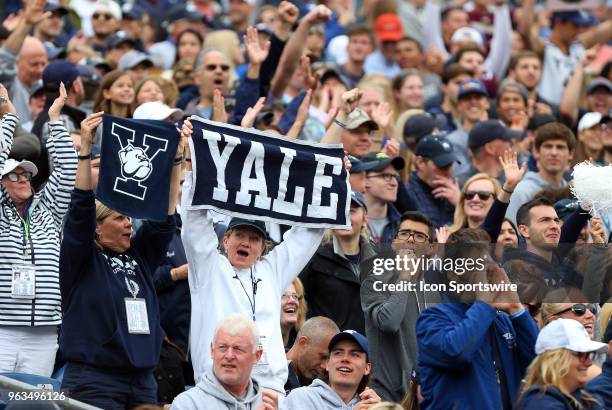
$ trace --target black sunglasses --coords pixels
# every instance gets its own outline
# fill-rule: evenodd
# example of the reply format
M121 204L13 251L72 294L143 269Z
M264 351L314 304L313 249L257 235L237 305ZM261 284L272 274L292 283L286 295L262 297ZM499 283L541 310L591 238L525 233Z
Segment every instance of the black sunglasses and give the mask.
M215 71L219 66L223 72L225 72L229 71L230 67L229 65L221 64L222 65L212 64L206 64L205 67L207 71Z
M558 312L554 314L554 316L562 314L571 311L576 315L578 316L582 316L586 313L587 309L594 315L596 315L597 311L596 307L592 304L589 304L577 303L568 308Z
M22 176L28 181L31 181L34 175L30 172L24 172L20 173L14 172L10 172L6 175L10 182L18 182Z
M464 197L468 200L472 200L476 195L483 201L485 201L494 196L494 193L490 192L482 191L467 191L464 193Z
M592 351L590 352L572 352L572 354L580 359L581 361L585 361L587 358L592 361L594 358L596 354L597 353Z
M114 16L110 14L98 13L94 13L92 16L93 19L103 18L105 20L110 20L115 17Z

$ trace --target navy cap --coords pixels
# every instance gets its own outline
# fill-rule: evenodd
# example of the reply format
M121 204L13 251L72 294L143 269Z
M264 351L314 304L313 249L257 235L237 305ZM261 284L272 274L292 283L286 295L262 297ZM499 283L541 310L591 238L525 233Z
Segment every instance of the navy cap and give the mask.
M551 18L551 22L555 22L557 20L571 22L579 26L590 26L596 24L597 20L593 14L589 12L582 10L575 10L573 11L562 11L554 12Z
M349 154L348 158L351 164L351 168L349 172L354 173L368 171L373 169L377 166L377 162L365 162Z
M485 121L482 121L476 124L469 132L468 143L469 148L473 150L483 146L488 143L497 139L509 141L522 136L522 132L514 130L506 126L499 120L489 120Z
M75 65L65 60L58 60L50 63L44 70L42 76L43 82L45 85L50 84L55 84L59 85L60 82L63 82L66 88L69 88L79 75L79 71Z
M122 8L123 19L128 19L136 21L141 21L144 17L144 10L139 6L133 4L125 3Z
M551 114L537 114L532 117L529 120L527 129L531 131L535 131L540 127L546 124L557 121L557 118Z
M130 44L134 49L136 45L136 41L123 32L118 32L108 37L106 44L106 50L108 50L116 48L123 44Z
M264 239L267 239L268 237L264 221L249 220L241 218L235 217L230 220L228 227L228 230L237 227L249 227L254 229L262 235Z
M335 345L339 342L345 340L351 340L355 342L362 350L364 352L369 356L369 348L368 341L366 337L360 333L354 330L345 330L332 337L328 345L328 350L331 352Z
M376 171L381 171L390 165L397 170L402 170L405 166L405 162L403 158L399 157L394 157L392 158L381 152L371 152L362 157L362 162L366 163L366 164L370 163L375 165L369 170Z
M178 4L180 5L174 7L169 11L168 16L165 20L162 25L166 27L176 21L181 20L187 20L193 22L201 22L213 29L215 25L207 16L204 16L198 12L195 8L187 7L182 4Z
M58 3L50 2L50 1L45 4L45 12L48 12L57 13L62 16L64 16L68 14L68 10L60 4Z
M445 167L455 162L460 163L458 157L454 151L452 144L443 136L434 135L430 135L423 137L418 143L415 150L415 154L424 158L431 159L437 167Z
M444 125L444 121L438 118L433 117L430 113L419 113L411 116L404 124L403 135L404 138L414 138L417 142L423 137L432 133L436 128L441 129Z
M45 42L44 45L48 59L51 60L61 59L65 58L66 54L67 53L65 48L61 47L56 47L53 43L49 42Z
M31 98L41 92L42 92L44 87L43 86L42 80L37 80L39 81L36 81L30 90L30 92L29 97Z
M612 82L609 80L603 77L600 77L593 79L588 85L586 92L587 96L593 93L597 90L602 89L606 90L608 93L612 92Z
M564 221L577 209L578 209L580 205L577 199L572 199L566 198L558 201L554 204L554 208L559 218Z
M367 213L367 205L363 196L360 192L355 191L351 191L351 201L356 203L357 205L362 207Z
M461 82L459 86L458 97L459 99L467 95L478 94L489 98L489 95L484 85L481 81L473 79L469 79Z

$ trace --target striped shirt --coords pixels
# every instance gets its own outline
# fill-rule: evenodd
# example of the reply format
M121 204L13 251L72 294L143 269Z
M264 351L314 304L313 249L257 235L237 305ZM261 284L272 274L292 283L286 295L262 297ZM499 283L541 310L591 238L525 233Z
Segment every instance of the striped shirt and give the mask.
M61 122L50 122L51 136L47 142L47 148L55 169L42 190L34 194L29 209L29 241L25 240L24 223L7 191L4 187L0 188L0 325L27 326L56 325L61 323L61 303L59 284L59 265L60 235L63 219L68 209L71 193L76 178L77 156L72 140ZM35 296L33 300L11 298L12 266L25 263L31 264L33 260L36 267ZM6 114L0 123L0 169L2 169L12 146L14 130L19 118L11 114ZM32 257L31 248L34 253Z

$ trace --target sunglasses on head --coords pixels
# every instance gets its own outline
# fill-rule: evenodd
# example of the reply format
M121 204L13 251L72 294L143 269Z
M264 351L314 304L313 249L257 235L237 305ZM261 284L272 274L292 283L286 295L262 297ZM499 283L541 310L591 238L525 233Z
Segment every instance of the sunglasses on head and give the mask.
M587 312L585 311L590 310L593 315L596 315L597 311L596 307L594 305L590 304L577 303L568 308L558 312L553 315L558 315L571 311L576 315L578 316L582 316Z
M222 65L214 64L208 64L204 66L207 71L214 71L218 68L219 68L224 72L225 72L229 71L230 67L229 65L221 64Z
M467 191L464 193L464 197L468 200L472 200L476 196L477 196L483 201L485 201L489 199L494 196L494 193L490 192L482 191Z
M100 13L94 13L92 16L93 19L97 19L101 18L108 21L109 20L111 20L114 16L110 14Z
M10 172L6 175L10 182L17 182L21 179L19 178L22 177L27 181L31 181L34 175L30 172L24 172L20 173L14 172Z

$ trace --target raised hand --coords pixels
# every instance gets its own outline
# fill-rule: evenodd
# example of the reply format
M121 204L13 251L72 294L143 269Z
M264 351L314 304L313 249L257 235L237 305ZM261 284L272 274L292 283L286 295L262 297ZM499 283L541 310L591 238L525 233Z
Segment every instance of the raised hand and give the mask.
M59 95L50 107L48 111L49 118L50 122L58 121L60 118L61 111L65 104L68 98L66 89L62 81L60 84Z
M191 138L193 131L193 126L191 123L191 117L189 117L184 120L183 125L181 131L181 138Z
M90 114L86 119L82 121L80 126L81 132L81 149L89 147L93 142L95 134L95 129L102 123L104 111L94 113Z
M340 111L344 116L348 116L357 106L363 94L363 92L357 88L347 91L342 94L341 101Z
M317 74L313 74L310 63L310 57L303 55L300 59L300 63L298 67L299 73L303 76L304 86L307 90L308 89L316 90L319 84L319 79Z
M45 12L45 0L28 0L25 7L24 19L26 24L31 25L36 25L46 18L50 17L52 13L50 12Z
M225 103L224 98L219 90L215 89L213 92L213 109L212 120L219 122L227 123L228 119L228 115L225 109Z
M299 8L292 3L288 1L281 1L278 7L278 14L280 23L285 26L289 29L294 25L297 20L299 16Z
M9 113L17 115L17 111L11 101L8 91L4 86L5 85L0 84L0 116L5 115L3 114Z
M267 57L269 52L270 46L270 41L266 41L264 45L260 44L258 33L257 29L251 26L249 26L245 35L244 36L244 43L247 50L248 55L249 59L249 64L260 65Z
M435 229L436 238L436 242L441 244L445 244L450 234L447 226L442 226L440 227Z
M386 143L382 149L382 152L388 156L389 157L395 157L399 156L400 150L400 142L393 138L390 138Z
M245 128L252 128L254 125L257 116L263 108L266 100L266 98L261 96L253 107L249 107L243 117L241 122L241 126Z
M435 187L432 191L432 195L436 198L441 199L445 199L451 204L456 206L458 204L460 196L460 189L458 183L455 179L445 178L437 178L432 181Z
M501 165L502 165L505 178L504 190L508 192L512 192L516 186L524 176L526 172L526 163L523 163L519 169L518 162L518 157L517 153L511 149L508 149L504 151L503 155L498 157Z
M311 26L314 25L327 22L331 19L333 13L329 8L324 5L318 5L313 9L304 17L303 21Z
M372 112L371 118L378 124L381 129L385 129L389 124L391 120L391 110L390 106L388 102L383 102L376 107Z
M591 218L591 224L589 232L594 244L606 244L607 242L606 233L601 219L598 215Z
M310 107L312 92L310 88L306 94L303 100L298 109L296 117L294 123L290 129L285 136L292 138L296 138L300 136L299 135L307 118Z

